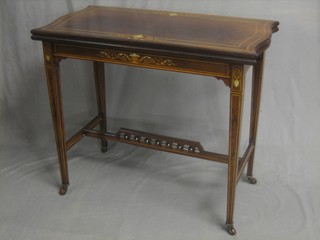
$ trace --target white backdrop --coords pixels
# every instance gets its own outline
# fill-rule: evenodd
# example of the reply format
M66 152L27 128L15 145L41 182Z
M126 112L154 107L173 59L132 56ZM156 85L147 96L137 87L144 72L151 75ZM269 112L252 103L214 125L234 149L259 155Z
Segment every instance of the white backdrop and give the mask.
M232 239L222 229L225 218L226 185L226 166L210 162L112 143L107 154L100 154L98 140L84 139L68 153L71 185L66 196L62 197L57 194L57 187L60 182L48 97L43 67L41 43L30 39L30 30L49 23L61 15L92 5L116 6L268 19L280 21L280 31L273 35L271 46L266 52L264 79L254 172L259 182L254 187L240 180L237 193L235 223L238 233L234 239L318 239L320 232L320 145L320 97L318 93L320 88L320 0L228 0L182 0L88 1L1 0L0 31L0 135L0 239L120 239ZM220 152L227 152L228 116L228 91L222 82L206 77L106 65L108 112L109 129L115 131L122 127L152 131L201 141L208 149ZM87 62L64 60L61 65L66 126L68 137L95 115L96 109L91 64ZM247 136L247 126L244 126L243 139Z

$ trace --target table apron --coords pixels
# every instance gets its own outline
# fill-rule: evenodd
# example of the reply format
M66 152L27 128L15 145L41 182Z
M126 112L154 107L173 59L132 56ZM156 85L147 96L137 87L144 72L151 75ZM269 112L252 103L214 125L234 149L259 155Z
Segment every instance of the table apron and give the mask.
M229 85L230 73L231 64L218 62L184 58L161 55L136 51L121 50L105 47L78 46L65 44L54 44L54 56L58 57L80 59L84 60L104 62L109 63L126 65L147 68L194 74L212 76L220 79L224 81L226 85Z

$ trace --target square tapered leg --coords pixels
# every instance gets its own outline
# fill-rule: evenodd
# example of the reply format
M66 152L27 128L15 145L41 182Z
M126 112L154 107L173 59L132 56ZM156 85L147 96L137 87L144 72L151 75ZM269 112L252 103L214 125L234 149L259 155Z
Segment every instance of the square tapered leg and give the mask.
M95 82L96 92L97 103L98 113L102 116L103 120L100 123L100 130L105 133L107 130L106 102L105 87L105 76L104 63L102 62L98 62L94 61L93 64ZM108 147L108 142L105 140L101 140L101 150L102 152L106 152Z
M68 169L67 160L67 151L65 138L64 121L62 103L61 85L60 78L59 65L60 59L55 57L53 54L53 47L51 43L43 42L43 48L45 67L46 76L49 96L51 110L54 129L57 150L58 154L60 171L62 183L59 192L62 196L66 193L69 183Z

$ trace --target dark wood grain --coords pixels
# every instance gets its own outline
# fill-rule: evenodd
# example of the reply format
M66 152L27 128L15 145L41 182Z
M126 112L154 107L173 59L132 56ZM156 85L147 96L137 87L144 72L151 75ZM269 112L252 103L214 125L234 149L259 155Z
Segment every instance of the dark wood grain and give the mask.
M257 63L253 68L252 92L251 101L251 109L250 126L250 130L249 141L251 145L255 146L257 133L259 115L260 103L260 99L262 87L263 64L264 59L264 55L262 53ZM250 157L248 162L247 175L249 182L254 184L258 181L253 177L253 165L254 161L255 147L252 154Z
M238 170L239 150L241 127L242 116L243 102L244 78L244 67L240 65L232 65L232 84L230 94L230 102L229 125L229 149L228 153L229 157L228 168L228 184L227 207L226 230L232 235L236 234L236 231L233 225L234 205L236 190L237 176Z
M90 43L117 44L131 46L139 46L158 49L181 51L190 53L209 54L237 56L249 58L255 58L269 46L272 33L278 30L278 22L272 21L208 15L135 9L93 6L89 6L88 8L63 16L47 26L32 30L32 39L45 40L65 40Z
M100 131L105 132L107 131L107 119L106 108L106 104L105 75L104 63L102 62L98 62L94 61L93 64L95 83L96 92L97 104L98 113L101 117L102 115L102 120L100 123ZM106 152L108 147L108 142L102 139L101 140L101 150L102 152Z
M53 52L53 45L44 41L43 46L44 62L46 74L48 90L53 123L55 136L59 162L60 171L62 182L59 193L63 196L66 192L69 184L68 168L67 161L67 146L65 142L64 117L63 118L62 100L61 85L59 69L59 65L60 59L54 57Z
M272 33L278 30L278 21L248 19L185 13L107 7L89 6L88 8L63 16L46 26L32 30L32 39L42 40L46 75L47 80L62 183L59 194L66 194L69 183L67 160L66 152L85 136L101 139L102 151L106 151L108 141L114 141L166 152L228 164L227 211L225 226L229 234L235 235L234 218L236 187L246 165L248 165L247 177L249 182L255 184L256 180L253 176L253 169L262 82L264 52L269 46ZM108 63L210 76L223 80L230 91L229 138L229 148L228 155L220 154L206 151L199 142L167 136L122 128L116 133L107 132L107 119L105 89L105 78L104 63ZM67 141L65 137L59 69L59 62L65 58L69 58L93 61L94 75L96 90L98 115ZM251 110L249 143L243 157L239 157L239 145L242 121L242 112L244 95L245 75L249 65L253 67ZM101 125L99 130L94 129L97 124Z

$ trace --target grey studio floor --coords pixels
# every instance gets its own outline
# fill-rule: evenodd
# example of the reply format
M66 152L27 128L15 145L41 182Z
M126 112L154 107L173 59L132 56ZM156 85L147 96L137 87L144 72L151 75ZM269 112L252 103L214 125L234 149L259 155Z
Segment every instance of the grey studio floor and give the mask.
M111 144L109 152L103 154L99 150L97 141L89 139L81 142L69 155L69 165L71 184L67 195L63 196L58 195L59 176L56 156L55 152L47 153L34 148L20 148L18 157L15 150L8 148L1 152L1 159L10 159L10 161L1 161L1 220L0 231L3 239L231 239L224 230L226 191L226 166L217 163L152 151L121 144ZM251 185L244 181L240 181L238 186L235 217L238 233L235 239L302 239L316 239L318 220L316 216L318 204L313 189L298 183L293 186L267 168L263 170L261 164L257 163L258 185Z
M241 1L209 0L140 0L130 1L108 0L47 1L41 0L0 0L0 7L0 229L0 240L195 240L217 240L230 239L255 240L317 240L320 234L320 123L320 64L320 0L245 0ZM227 166L223 164L110 142L108 153L101 153L98 139L84 138L68 152L70 185L66 196L59 196L58 190L61 183L43 64L41 43L30 39L30 29L46 25L61 15L83 8L88 5L99 5L200 13L276 20L280 21L279 32L274 34L270 48L266 51L263 87L254 171L259 183L252 185L241 179L237 187L234 220L238 235L230 237L224 229L227 192ZM200 141L206 149L227 154L229 91L223 82L207 77L110 65L106 65L108 126L110 131L114 132L123 127ZM96 104L91 63L79 61L65 60L61 62L61 73L67 138L71 136L96 115ZM243 152L248 134L248 124L243 124L241 152ZM245 98L244 122L249 123L248 114L249 99ZM250 79L246 85L246 96L250 95Z

